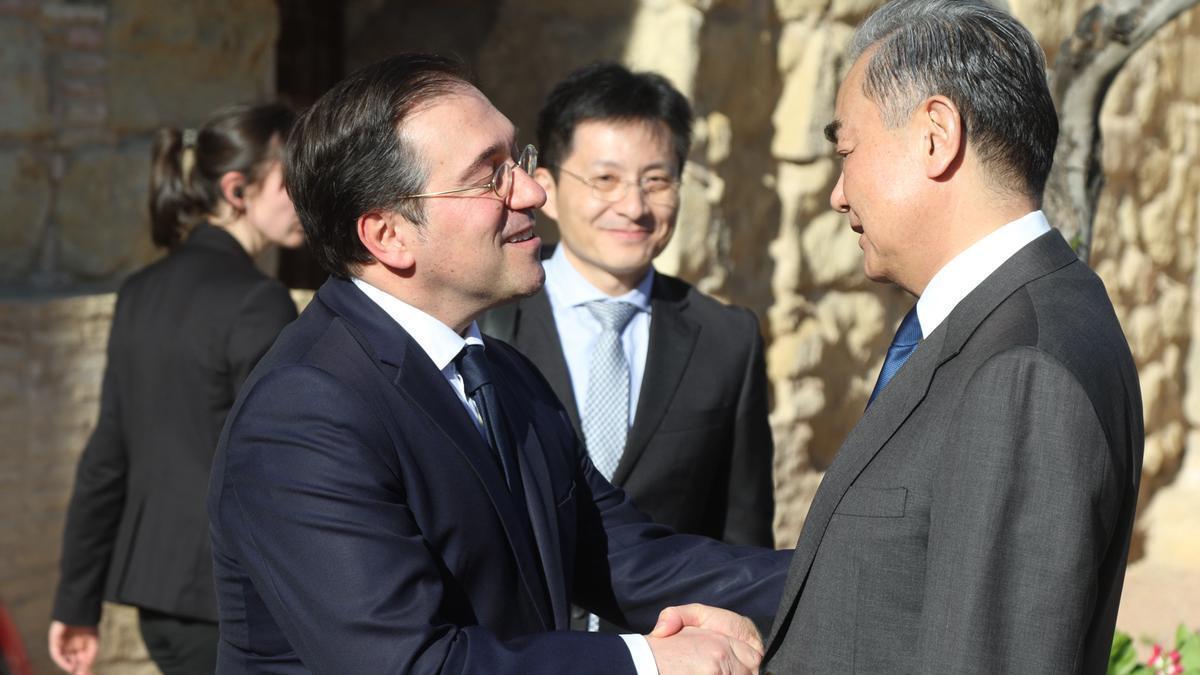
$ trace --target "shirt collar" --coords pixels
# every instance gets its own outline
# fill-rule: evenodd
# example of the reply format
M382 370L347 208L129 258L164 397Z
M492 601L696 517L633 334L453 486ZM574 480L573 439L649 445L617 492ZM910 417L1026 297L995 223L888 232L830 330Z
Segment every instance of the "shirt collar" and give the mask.
M964 298L1005 262L1030 242L1050 230L1050 225L1041 210L1032 212L993 231L954 257L939 270L930 281L916 304L917 313L923 336L927 336L935 330Z
M546 277L545 287L552 305L556 307L574 307L598 300L622 301L635 305L638 309L647 313L651 312L650 294L656 271L651 267L637 286L622 296L610 297L585 279L566 257L562 243L556 246L551 257L544 262Z
M468 327L465 337L460 335L439 320L356 277L351 280L365 295L382 309L413 338L434 363L439 370L445 369L468 344L483 344L480 331L474 320Z

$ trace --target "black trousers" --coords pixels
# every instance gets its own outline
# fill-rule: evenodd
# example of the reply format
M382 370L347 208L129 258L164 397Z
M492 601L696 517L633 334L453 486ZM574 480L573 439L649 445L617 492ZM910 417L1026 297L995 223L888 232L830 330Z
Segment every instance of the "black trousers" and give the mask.
M219 634L218 624L206 621L179 617L139 608L139 626L143 640L152 659L164 675L211 675L215 672Z

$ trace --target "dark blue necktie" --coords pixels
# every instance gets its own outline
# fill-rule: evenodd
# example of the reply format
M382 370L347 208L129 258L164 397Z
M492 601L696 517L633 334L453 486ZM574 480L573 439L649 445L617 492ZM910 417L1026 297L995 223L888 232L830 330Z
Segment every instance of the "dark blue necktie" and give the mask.
M455 359L459 372L463 379L465 392L474 403L484 421L489 443L498 456L500 464L511 492L515 495L521 492L521 482L515 447L507 428L491 376L490 369L483 345L467 344Z
M884 363L873 391L868 402L868 407L883 390L912 354L922 338L922 332L915 305L905 316L899 326L887 353Z

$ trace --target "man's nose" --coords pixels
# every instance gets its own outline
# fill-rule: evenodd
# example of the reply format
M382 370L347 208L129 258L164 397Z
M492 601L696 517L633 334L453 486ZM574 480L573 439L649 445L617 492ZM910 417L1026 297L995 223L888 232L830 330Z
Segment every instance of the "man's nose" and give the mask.
M835 211L846 214L849 210L849 205L844 192L844 173L839 175L838 180L833 189L830 196L830 205Z
M627 184L622 185L625 191L621 198L614 203L614 210L621 215L632 221L638 221L644 217L649 210L646 195L639 184Z
M518 167L514 167L512 175L513 179L512 193L509 202L509 207L514 210L524 210L532 208L540 208L547 200L546 191L530 175Z

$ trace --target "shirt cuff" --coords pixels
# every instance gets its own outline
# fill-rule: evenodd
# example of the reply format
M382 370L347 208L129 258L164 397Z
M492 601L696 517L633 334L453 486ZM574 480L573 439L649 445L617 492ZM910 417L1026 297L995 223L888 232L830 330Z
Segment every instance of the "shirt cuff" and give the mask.
M645 637L639 634L621 634L620 637L624 640L632 658L636 671L638 675L655 675L659 674L654 656Z

